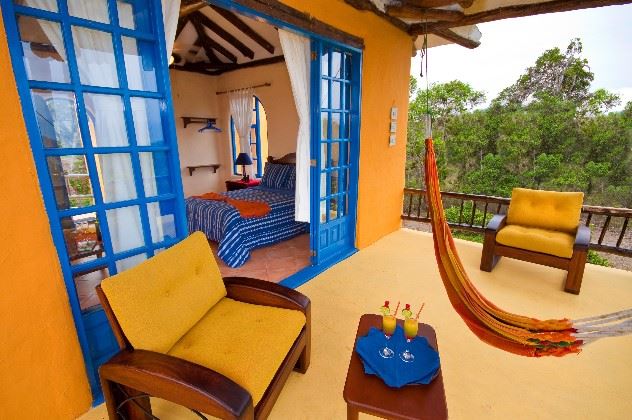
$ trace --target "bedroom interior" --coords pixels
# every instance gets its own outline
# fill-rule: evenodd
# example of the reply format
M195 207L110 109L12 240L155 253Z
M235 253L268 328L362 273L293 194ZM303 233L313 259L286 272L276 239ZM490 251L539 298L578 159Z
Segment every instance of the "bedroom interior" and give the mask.
M308 225L296 224L292 231L268 241L272 243L252 249L247 256L235 261L217 249L225 233L214 230L226 228L226 221L214 223L208 221L209 209L225 205L199 198L208 193L235 194L237 199L243 199L244 191L232 192L248 188L259 188L266 169L273 159L286 158L282 163L293 167L299 122L288 72L277 28L265 22L256 20L219 7L206 5L200 8L186 10L180 15L174 44L170 74L182 178L190 231L205 229L223 275L240 275L278 282L310 265ZM251 98L250 113L252 117L249 126L247 144L242 144L240 133L236 123L235 96L241 94ZM204 123L184 126L183 119L188 116L214 119L214 129L204 130ZM289 199L286 204L293 211L293 190L289 195L284 192L282 200ZM283 229L276 221L273 230ZM256 195L255 201L267 198ZM238 158L247 159L241 163ZM228 253L235 253L233 247Z

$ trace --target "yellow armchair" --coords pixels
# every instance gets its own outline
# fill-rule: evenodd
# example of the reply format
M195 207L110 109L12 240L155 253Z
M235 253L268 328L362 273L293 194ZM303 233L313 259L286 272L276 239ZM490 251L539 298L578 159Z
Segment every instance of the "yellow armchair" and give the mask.
M566 270L568 273L564 289L570 293L579 294L590 240L590 228L580 225L580 218L583 199L583 193L546 191L515 188L512 192L512 198L506 215L495 215L486 228L480 270L491 272L502 255L513 258Z
M110 418L144 419L151 410L149 396L159 397L220 418L266 418L292 368L304 373L309 365L310 349L310 303L308 298L293 290L265 281L243 278L222 278L205 236L198 232L178 244L133 268L103 281L96 290L122 351L100 367L100 377Z

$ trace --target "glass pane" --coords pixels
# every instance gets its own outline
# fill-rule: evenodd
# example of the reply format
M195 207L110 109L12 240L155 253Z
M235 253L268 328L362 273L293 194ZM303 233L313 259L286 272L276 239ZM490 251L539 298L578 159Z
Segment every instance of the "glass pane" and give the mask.
M77 273L73 276L81 309L82 311L101 305L95 289L101 282L105 278L109 277L109 272L107 267L103 266L87 271Z
M341 100L341 89L342 83L340 82L335 81L333 82L332 83L332 87L331 98L332 102L331 107L334 109L341 109L342 105Z
M341 78L342 76L342 56L341 52L335 50L332 54L332 66L331 75L332 77Z
M328 91L329 85L329 81L327 80L321 80L321 108L329 108L329 89Z
M321 112L321 139L325 139L329 138L329 114L326 112Z
M341 143L340 148L341 146L341 150L340 152L341 154L340 165L348 165L349 163L350 149L350 143L351 142L348 141Z
M140 215L138 206L131 206L106 211L106 215L112 244L113 252L118 253L140 247L144 245Z
M339 113L332 113L332 130L331 139L337 139L341 138L341 129L340 125L341 121L341 114Z
M321 169L325 169L327 166L327 143L321 143L321 155L320 157Z
M138 254L127 258L116 261L117 272L121 272L131 268L141 263L147 259L146 254Z
M128 142L123 112L123 106L122 97L115 95L95 94L87 93L83 95L88 116L88 121L92 145L96 147L104 147L127 146Z
M159 145L164 143L164 139L161 116L161 109L162 105L160 100L151 98L131 97L131 105L137 145L142 146Z
M167 240L176 240L175 210L173 201L162 201L147 204L152 241L154 243L158 243Z
M134 29L149 32L149 19L148 12L149 8L142 3L140 3L134 0L117 0L117 6L119 22L119 26L130 29Z
M65 217L61 219L61 225L68 255L70 263L74 265L87 262L105 256L105 252L103 248L100 226L96 213L88 213L70 217Z
M327 174L328 173L325 172L321 173L320 182L320 197L323 198L327 196Z
M330 179L330 184L331 194L335 194L339 192L338 171L333 171L329 173Z
M331 162L329 166L334 167L339 165L340 155L340 144L337 142L335 142L330 144L331 156Z
M107 0L67 0L68 10L69 14L76 17L104 23L110 23L108 12Z
M71 155L67 156L48 156L47 159L48 168L52 183L58 210L62 210L90 206L95 204L93 192L85 156L81 155Z
M343 83L344 95L344 107L342 107L346 110L350 110L351 108L351 85L346 83L344 85Z
M158 152L154 153L148 152L139 153L145 196L148 197L170 193L172 191L171 180L169 173L169 167L168 156L166 152Z
M350 137L351 118L349 113L345 113L347 114L343 114L344 116L345 121L343 135L344 138L349 139Z
M344 66L345 74L344 78L348 80L350 80L352 76L352 58L351 54L344 53Z
M341 185L341 190L344 191L348 191L349 189L349 169L345 169L341 170L341 178L342 176Z
M329 54L326 50L322 52L321 59L321 72L323 76L329 76Z
M54 0L40 1L42 0L14 0L14 4L21 5L50 11L57 12L57 2Z
M112 34L82 27L73 26L72 29L74 45L81 83L85 85L112 87L117 87L119 86L113 48Z
M329 200L330 205L329 208L330 209L329 216L329 220L333 220L337 219L338 215L337 211L338 207L338 203L339 197L334 197Z
M60 24L55 22L18 15L17 21L23 52L23 57L28 79L33 80L67 83L70 82L70 78L65 49L63 45L63 41Z
M157 91L156 75L153 54L153 43L145 41L141 41L134 38L126 37L122 37L123 48L126 71L128 83L128 88L134 90L153 91Z
M112 154L95 154L99 181L103 198L103 202L108 203L124 201L137 198L130 154L124 153L116 153Z
M75 98L74 93L69 92L33 89L31 95L43 146L46 148L78 148L82 147L82 141L78 123Z
M321 224L323 224L327 222L327 204L326 200L321 200L320 205L320 220Z

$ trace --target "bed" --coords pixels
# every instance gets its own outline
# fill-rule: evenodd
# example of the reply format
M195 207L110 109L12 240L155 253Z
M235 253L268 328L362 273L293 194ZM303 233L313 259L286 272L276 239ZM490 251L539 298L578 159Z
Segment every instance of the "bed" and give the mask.
M309 224L294 221L294 199L295 167L292 163L292 155L287 155L277 160L269 158L260 186L227 192L222 194L234 199L253 201L265 201L270 207L270 212L264 217L243 218L235 208L225 202L208 200L192 197L185 200L189 232L202 231L210 241L218 242L218 256L227 266L235 268L242 266L249 258L251 250L286 240L309 231Z

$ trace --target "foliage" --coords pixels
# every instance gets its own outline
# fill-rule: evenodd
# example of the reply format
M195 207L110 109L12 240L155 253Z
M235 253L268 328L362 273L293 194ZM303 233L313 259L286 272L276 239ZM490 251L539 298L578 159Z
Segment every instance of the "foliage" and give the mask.
M411 81L408 133L406 177L408 187L423 186L423 164L426 112L431 111L433 135L442 189L508 197L514 187L520 187L569 191L583 191L589 204L632 208L632 102L627 103L622 112L612 112L620 98L604 89L590 89L594 76L586 59L582 57L582 42L573 38L565 52L555 48L546 51L510 86L505 89L485 109L480 109L486 94L459 80L431 86L427 92Z
M479 243L483 243L484 238L482 234L465 231L462 231L454 229L453 228L452 233L453 237L456 238L468 241Z
M608 259L599 255L598 253L592 250L588 251L587 259L587 263L608 267L610 266L610 263Z

